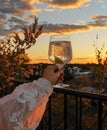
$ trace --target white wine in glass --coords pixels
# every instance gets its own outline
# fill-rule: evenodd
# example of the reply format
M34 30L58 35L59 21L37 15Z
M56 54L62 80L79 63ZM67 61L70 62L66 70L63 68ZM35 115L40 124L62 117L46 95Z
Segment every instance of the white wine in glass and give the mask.
M69 35L52 35L50 38L49 48L48 53L48 59L54 64L55 64L60 68L61 68L70 61L71 61L72 57L72 53L71 40Z

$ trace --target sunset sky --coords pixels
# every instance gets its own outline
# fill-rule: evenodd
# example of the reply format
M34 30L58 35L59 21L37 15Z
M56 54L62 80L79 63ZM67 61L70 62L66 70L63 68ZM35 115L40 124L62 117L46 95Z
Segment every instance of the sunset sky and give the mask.
M90 63L95 62L95 54L93 44L97 42L99 49L104 44L105 51L107 51L107 0L0 0L0 39L2 39L6 36L7 36L12 33L11 32L16 30L16 31L24 26L32 24L34 19L35 15L39 18L38 19L39 24L43 24L44 26L43 33L38 37L36 45L29 49L27 52L33 63L42 62L48 62L48 48L50 35L58 33L67 34L71 35L72 48L73 52L73 58L71 62L72 63Z

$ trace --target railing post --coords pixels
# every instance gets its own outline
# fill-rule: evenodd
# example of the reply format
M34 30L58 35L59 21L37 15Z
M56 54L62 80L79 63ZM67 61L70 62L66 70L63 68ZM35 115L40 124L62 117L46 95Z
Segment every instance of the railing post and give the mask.
M81 130L82 128L82 124L81 126L82 122L81 120L82 116L82 97L80 97L76 96L76 107L75 105L76 109L76 113L75 120L76 118L75 122L76 120L75 125L75 130Z
M107 96L105 95L100 95L92 93L88 93L74 90L70 89L72 90L68 89L57 88L56 87L55 92L60 93L62 93L64 97L63 98L63 104L64 102L63 106L64 110L63 117L63 119L61 115L61 119L58 124L55 124L56 126L53 126L52 122L52 97L50 97L48 107L48 128L47 130L57 130L60 124L62 123L64 124L62 129L66 130L69 129L69 126L75 129L76 130L82 130L82 126L83 127L85 128L86 127L82 125L82 117L84 113L83 114L84 110L85 109L81 109L84 108L82 100L82 98L93 99L93 100L97 100L97 115L98 113L97 119L97 123L98 125L94 127L98 129L96 130L103 130L103 125L102 127L103 121L102 117L103 111L103 104L102 106L103 101L107 100ZM68 107L68 95L71 95L75 97L75 125L73 126L72 127L69 120L67 119L69 119L68 115L69 117L68 113L70 109ZM54 127L56 128L54 129L53 127ZM96 121L96 118L95 119Z
M80 103L79 110L79 130L82 130L82 97L80 97L79 105Z
M49 117L48 120L49 128L48 126L49 129L47 130L52 130L51 123L52 119L51 108L51 104L52 106L51 102L51 98L52 98L50 95L49 102L49 106L48 117Z
M74 100L76 100L75 102L76 104L75 103L76 107L75 105L76 109L75 120L75 130L78 130L78 96L74 97L77 99Z
M64 94L64 130L67 130L67 96L68 95Z
M98 100L98 130L102 130L102 112L103 108L102 104L102 100Z

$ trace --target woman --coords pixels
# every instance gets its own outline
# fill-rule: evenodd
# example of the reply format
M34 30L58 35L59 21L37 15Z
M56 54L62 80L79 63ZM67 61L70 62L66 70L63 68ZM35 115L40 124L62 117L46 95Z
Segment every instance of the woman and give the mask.
M63 75L63 70L59 69L58 69L56 65L50 65L52 66L48 66L44 71L42 78L37 79L39 80L34 80L33 82L29 83L25 83L21 85L18 86L11 94L4 97L0 99L0 130L35 130L38 126L40 122L46 107L46 105L48 101L49 96L52 94L53 90L53 89L52 85L57 83L64 78L60 76ZM59 78L60 77L62 78Z

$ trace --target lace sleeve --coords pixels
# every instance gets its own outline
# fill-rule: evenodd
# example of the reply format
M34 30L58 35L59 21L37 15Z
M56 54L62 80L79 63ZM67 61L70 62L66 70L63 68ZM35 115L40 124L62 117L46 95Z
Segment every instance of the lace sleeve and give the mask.
M33 82L29 83L25 83L19 86L14 90L12 94L6 96L0 99L0 130L35 130L39 124L43 115L43 114L45 110L46 104L51 93L52 93L53 89L51 86L50 82L48 80L41 78L38 81L34 80Z

